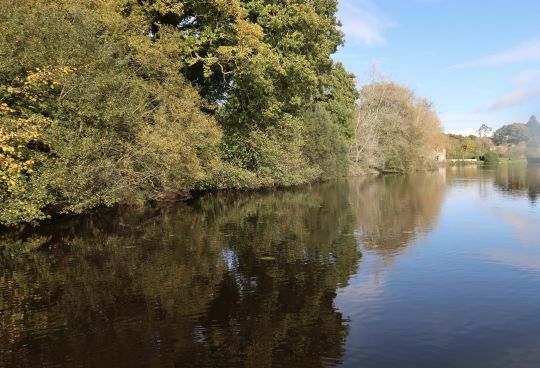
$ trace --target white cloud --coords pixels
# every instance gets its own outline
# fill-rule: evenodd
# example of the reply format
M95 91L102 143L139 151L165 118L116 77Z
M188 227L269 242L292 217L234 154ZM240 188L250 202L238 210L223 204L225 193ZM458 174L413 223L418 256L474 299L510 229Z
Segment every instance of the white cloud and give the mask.
M471 128L462 128L460 129L451 129L447 131L446 132L446 133L451 134L462 135L464 136L477 135L477 129Z
M439 116L446 133L461 134L463 135L476 134L476 131L481 124L485 123L490 126L493 118L490 114L479 112L463 112L459 113L449 112L440 112Z
M339 0L339 6L338 17L342 23L342 29L346 36L365 44L371 46L385 43L384 31L389 28L394 27L396 24L387 20L375 6L369 0Z
M461 134L466 135L473 134L475 135L478 128L483 124L485 124L496 130L504 124L522 121L524 118L519 112L509 111L499 112L483 110L472 111L454 112L447 111L438 113L446 133Z
M540 69L536 70L525 70L520 72L512 78L513 83L518 84L526 84L540 80Z
M529 88L522 88L515 90L504 96L497 101L489 107L489 111L495 111L518 105L530 99L540 95L540 86L537 86Z
M476 60L462 64L453 66L459 68L465 67L488 66L498 66L518 63L540 61L540 37L520 44L512 48L486 56Z

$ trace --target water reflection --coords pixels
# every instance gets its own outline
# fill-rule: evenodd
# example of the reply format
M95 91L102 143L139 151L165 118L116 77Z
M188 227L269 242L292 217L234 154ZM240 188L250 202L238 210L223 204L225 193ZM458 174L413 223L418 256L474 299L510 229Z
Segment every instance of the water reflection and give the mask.
M345 184L295 191L245 195L223 195L202 199L190 206L180 205L166 210L129 211L65 222L62 226L43 227L39 233L26 238L20 234L5 234L0 254L1 272L0 366L24 366L80 364L90 366L156 366L173 365L185 367L249 366L321 366L339 363L347 331L346 323L333 304L336 288L346 285L350 275L357 270L360 256L353 233L354 221Z
M216 366L217 361L224 366L238 365L247 367L296 366L316 367L339 363L347 331L343 318L333 305L337 287L346 285L349 277L358 268L359 254L353 232L354 221L348 202L348 194L344 185L330 187L326 186L304 192L242 197L231 201L236 209L219 218L219 227L226 232L225 244L232 260L219 290L219 295L211 304L208 314L197 322L198 338L205 343L198 352L198 365ZM191 363L189 359L181 363L187 366Z
M540 278L537 207L531 206L539 192L540 167L500 166L497 170L473 167L451 167L441 172L344 181L276 192L208 195L188 203L165 208L125 209L74 219L64 219L33 230L0 234L0 367L68 366L109 367L312 367L335 366L395 367L510 366L539 366L536 347L540 345L537 286Z
M220 257L219 234L210 226L204 215L184 207L159 214L131 213L116 217L91 218L67 224L61 228L44 229L43 234L6 245L0 254L2 286L0 340L0 360L8 366L64 365L84 362L92 366L137 366L142 361L150 363L159 359L160 355L170 350L188 351L192 338L191 317L203 313L208 303L212 300L226 265Z
M409 176L386 176L378 179L351 183L351 197L356 217L356 226L361 235L364 250L385 256L394 256L399 254L415 241L418 234L429 232L432 228L436 224L445 193L445 187L446 171L432 173L420 173Z
M514 164L510 164L506 165L501 165L495 172L495 184L499 190L510 195L520 197L527 196L532 204L536 204L538 197L540 194L540 165Z
M370 249L370 241L366 243L362 266L348 287L338 293L335 304L352 319L343 367L427 367L540 367L540 318L538 314L540 271L539 227L540 211L529 203L528 190L536 184L528 178L526 190L512 194L500 190L497 178L506 177L512 187L524 182L514 176L508 178L507 167L502 165L498 168L464 167L448 167L446 174L446 185L438 184L435 180L422 183L418 191L403 184L393 191L396 196L384 192L388 186L379 183L380 189L369 194L369 189L376 183L368 182L353 195L361 199L354 205L359 231L376 244L388 244L387 247ZM424 227L411 225L411 218L418 218ZM410 219L391 219L397 211ZM386 217L386 221L376 221L369 216ZM388 241L384 229L389 229L392 241ZM380 202L377 206L370 196L377 196ZM399 206L401 198L410 198ZM412 238L413 233L426 235ZM415 213L414 208L424 209ZM409 234L411 228L418 229Z

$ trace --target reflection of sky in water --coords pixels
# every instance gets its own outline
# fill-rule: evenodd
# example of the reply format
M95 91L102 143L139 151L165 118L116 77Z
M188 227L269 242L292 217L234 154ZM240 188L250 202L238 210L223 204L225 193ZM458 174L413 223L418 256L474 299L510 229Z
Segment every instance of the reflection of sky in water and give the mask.
M540 211L530 199L528 188L517 185L511 193L500 189L501 174L474 168L461 169L448 168L446 195L441 197L440 212L423 213L415 211L414 216L430 216L434 224L425 236L415 239L403 234L406 245L399 253L388 251L381 254L366 248L358 273L351 278L349 287L339 290L335 304L349 320L350 334L347 343L344 367L391 367L523 367L540 366L540 288ZM537 191L538 183L530 180L520 180Z
M500 245L492 249L487 251L486 258L492 261L515 267L540 271L540 212L526 211L509 206L506 208L497 207L492 209L495 218L499 218L500 227L505 230L505 234L501 234Z

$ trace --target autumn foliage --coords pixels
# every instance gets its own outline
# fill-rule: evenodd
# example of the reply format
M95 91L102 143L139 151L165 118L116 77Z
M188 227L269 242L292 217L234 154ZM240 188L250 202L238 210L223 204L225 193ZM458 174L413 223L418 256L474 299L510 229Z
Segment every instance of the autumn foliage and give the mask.
M9 225L43 219L55 213L81 213L100 206L182 198L194 190L213 188L247 188L294 185L347 174L348 148L352 134L352 115L356 98L354 77L329 57L343 41L335 15L337 2L332 0L261 1L181 0L140 1L126 0L77 1L73 0L0 0L0 21L4 28L0 36L0 224Z

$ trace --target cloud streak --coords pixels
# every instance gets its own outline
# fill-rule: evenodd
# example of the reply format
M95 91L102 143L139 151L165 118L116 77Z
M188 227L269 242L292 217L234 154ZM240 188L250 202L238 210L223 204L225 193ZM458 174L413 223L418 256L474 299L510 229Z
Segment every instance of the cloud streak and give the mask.
M453 68L477 67L482 66L500 66L519 63L540 61L540 37L520 44L512 48L485 56L476 60L462 64L456 65Z
M540 86L533 87L527 88L522 88L515 90L504 96L488 108L489 111L495 111L515 106L520 104L528 100L540 95Z
M515 84L526 84L540 80L540 69L536 70L526 70L522 71L513 77L512 82Z
M340 0L338 16L342 23L342 29L346 36L358 41L369 46L384 44L386 41L384 34L386 29L397 26L396 24L387 20L375 6L369 0Z

